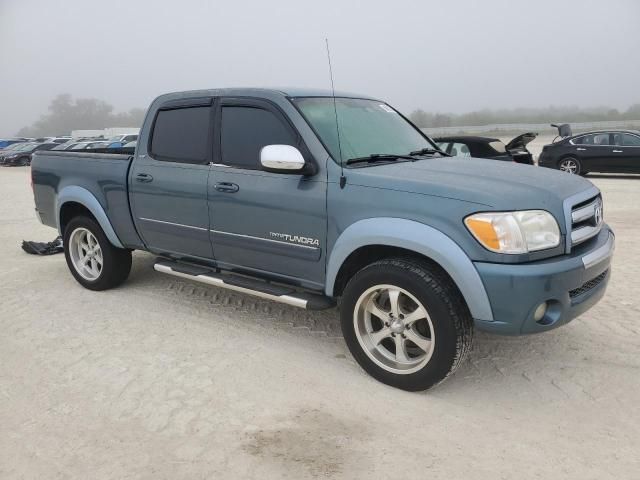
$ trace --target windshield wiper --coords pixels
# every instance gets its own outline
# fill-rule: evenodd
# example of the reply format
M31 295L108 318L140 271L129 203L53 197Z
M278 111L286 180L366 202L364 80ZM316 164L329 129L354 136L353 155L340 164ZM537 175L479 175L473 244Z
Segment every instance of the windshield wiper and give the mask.
M413 161L418 160L414 157L409 155L389 154L372 154L367 156L361 157L351 158L346 161L346 165L349 165L357 163L372 163L380 161L395 161L399 159L404 159Z
M444 156L451 156L446 153L440 150L431 148L424 148L422 149L410 152L409 155L419 155L436 154L440 154Z

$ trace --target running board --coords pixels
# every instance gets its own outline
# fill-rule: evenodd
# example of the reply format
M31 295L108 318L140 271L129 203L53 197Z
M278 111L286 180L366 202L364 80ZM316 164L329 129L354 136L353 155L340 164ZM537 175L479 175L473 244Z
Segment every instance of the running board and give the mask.
M336 304L334 300L323 295L301 292L289 287L270 283L266 281L228 273L220 273L204 267L161 260L154 264L154 269L159 272L194 281L243 293L310 310L321 310L331 308Z

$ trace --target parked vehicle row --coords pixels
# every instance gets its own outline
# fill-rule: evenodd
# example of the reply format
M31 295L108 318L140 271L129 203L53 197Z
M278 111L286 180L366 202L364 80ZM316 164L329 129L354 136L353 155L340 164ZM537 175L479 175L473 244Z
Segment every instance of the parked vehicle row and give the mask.
M36 152L31 171L36 211L42 223L58 229L64 240L65 256L71 275L88 290L105 290L122 284L131 272L131 250L149 251L158 257L154 267L158 272L309 309L329 308L339 303L343 336L355 360L376 379L404 390L424 390L448 378L470 351L474 328L494 333L514 335L544 332L565 324L594 306L606 293L615 239L604 219L602 193L582 177L510 162L450 156L386 102L371 97L307 90L225 89L167 94L156 99L149 108L134 155L58 151Z
M552 125L559 128L559 136L550 144L544 146L538 160L538 166L561 170L567 173L585 175L590 172L613 173L640 173L640 131L627 130L595 131L573 135L569 125ZM0 165L11 166L29 165L30 159L29 151L35 151L34 144L43 145L37 149L51 149L51 142L54 150L94 150L115 149L113 153L132 153L136 145L138 134L123 134L106 139L87 138L81 139L71 139L71 137L43 137L35 139L19 138L0 140ZM453 157L465 157L482 158L534 165L534 158L526 146L537 137L537 133L529 132L516 137L506 144L498 138L474 136L442 136L433 138L439 150ZM18 148L22 148L22 154L18 154Z
M60 144L51 142L44 143L29 142L25 143L16 143L7 148L0 151L0 165L5 166L27 166L31 164L32 156L33 153L40 150L50 150Z
M0 166L26 166L30 165L33 152L40 150L62 150L85 151L98 151L110 153L127 153L132 154L135 147L138 135L136 134L127 134L113 137L109 139L73 139L70 137L42 137L34 139L17 138L1 141L4 147L0 149Z

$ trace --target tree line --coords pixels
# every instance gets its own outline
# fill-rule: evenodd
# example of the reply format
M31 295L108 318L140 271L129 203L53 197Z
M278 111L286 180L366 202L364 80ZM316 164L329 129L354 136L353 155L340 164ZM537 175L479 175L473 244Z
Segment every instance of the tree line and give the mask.
M640 104L634 104L625 111L604 107L590 108L568 107L527 108L501 109L496 110L486 109L460 114L427 112L421 109L415 110L408 116L419 128L432 128L458 126L478 126L496 124L529 123L565 123L630 120L640 120Z
M68 135L72 130L83 129L102 129L110 127L140 127L144 119L145 109L134 108L126 112L114 113L114 107L106 102L92 98L81 98L75 99L69 94L60 94L53 99L48 108L48 112L44 114L30 126L23 127L16 135L23 137L37 137L55 135Z
M564 107L500 109L496 110L486 109L461 114L428 112L421 109L414 110L408 117L420 128L432 128L456 126L477 126L495 124L530 123L587 122L629 120L640 120L640 104L634 104L625 111L604 107L590 108ZM114 107L106 102L93 98L81 98L75 99L69 94L60 94L51 101L47 113L42 115L33 125L22 128L16 135L27 137L35 137L53 135L68 135L72 130L83 129L101 129L111 127L140 127L144 119L145 109L135 107L127 112L114 113Z

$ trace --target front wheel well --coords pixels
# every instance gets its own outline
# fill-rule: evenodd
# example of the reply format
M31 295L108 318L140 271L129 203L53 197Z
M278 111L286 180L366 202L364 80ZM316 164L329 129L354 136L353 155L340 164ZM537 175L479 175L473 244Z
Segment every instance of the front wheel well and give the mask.
M337 297L341 296L346 285L351 278L360 270L370 264L384 259L393 258L397 258L412 259L423 264L427 264L441 275L448 279L457 289L457 286L448 273L441 265L432 259L422 254L404 248L385 245L369 245L357 249L350 254L341 266L336 277L333 289L333 296Z
M65 228L72 219L79 216L85 216L97 221L95 217L88 208L81 204L77 202L66 202L61 206L59 216L59 221L60 233L64 235Z

